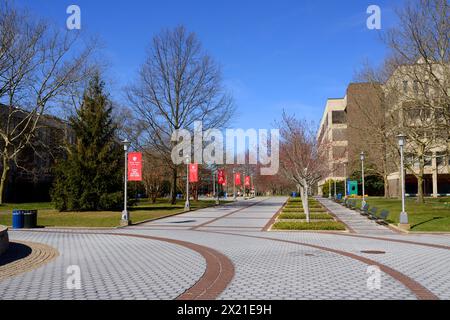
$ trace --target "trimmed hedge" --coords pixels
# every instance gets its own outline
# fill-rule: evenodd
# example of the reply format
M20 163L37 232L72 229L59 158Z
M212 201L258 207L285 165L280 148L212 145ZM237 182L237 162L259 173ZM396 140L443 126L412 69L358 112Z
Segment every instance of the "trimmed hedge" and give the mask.
M283 212L295 212L302 213L306 211L302 209L304 208L285 208L284 207ZM324 209L314 208L311 209L310 207L309 211L310 213L319 212L328 212Z
M273 225L272 229L277 230L337 230L341 231L346 229L344 224L340 222L332 221L320 221L307 223L307 222L290 221L284 222L286 221L280 221L282 222L277 222Z
M306 214L302 213L282 213L278 218L278 219L285 220L305 220L306 218ZM325 214L317 213L318 214L313 213L309 215L312 220L333 220L333 218L331 215L324 213Z

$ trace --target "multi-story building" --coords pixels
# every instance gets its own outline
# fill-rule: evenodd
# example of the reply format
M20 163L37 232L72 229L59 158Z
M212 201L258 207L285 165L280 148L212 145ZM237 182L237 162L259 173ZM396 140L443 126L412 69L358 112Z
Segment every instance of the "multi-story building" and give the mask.
M66 142L73 143L74 140L73 133L68 123L58 118L52 116L44 115L40 119L35 133L32 140L18 155L16 159L8 161L10 168L4 194L4 198L6 202L16 203L25 202L50 201L50 189L53 183L54 174L53 169L55 160L64 156ZM9 119L14 123L19 123L28 113L25 111L18 109ZM1 121L4 126L8 114L0 110ZM0 108L6 108L5 106L0 104ZM0 148L2 148L2 143L0 140ZM3 167L0 163L0 171Z
M418 192L418 178L422 169L423 173L422 191L424 195L436 197L450 194L450 133L448 123L449 119L443 114L450 111L443 108L449 108L448 93L443 98L441 85L448 85L448 67L437 64L426 64L422 58L416 64L399 66L384 85L384 91L392 96L389 100L390 107L387 113L397 120L392 130L407 135L405 151L406 174L405 178L406 190L407 195L415 196ZM399 194L400 184L399 171L397 166L388 176L390 195L395 197ZM438 77L438 83L431 77ZM450 93L450 87L445 88Z
M318 142L328 156L328 173L319 183L319 194L323 194L321 186L329 179L344 181L348 175L360 169L360 151L367 153L366 165L384 178L386 191L390 197L398 197L400 192L399 161L397 135L403 133L410 137L405 149L407 166L405 182L407 195L414 196L418 193L418 181L417 177L420 172L420 160L423 164L423 193L428 196L450 195L450 133L447 126L438 126L443 121L450 121L443 118L438 107L420 105L420 90L428 90L426 80L414 80L420 73L416 70L422 66L418 64L413 66L403 66L395 71L385 84L359 83L350 84L344 98L328 99L317 136ZM344 163L348 171L344 174ZM408 72L413 76L409 80ZM409 68L415 68L413 73Z
M347 89L346 95L342 98L332 99L328 99L319 129L317 138L320 146L328 156L328 174L318 183L319 189L319 194L322 194L322 187L325 182L330 179L338 181L344 181L348 175L359 168L359 155L361 151L373 150L380 147L367 142L372 140L373 133L370 129L372 125L364 113L367 109L374 115L381 112L381 101L379 92L380 88L378 85L363 83L351 83Z

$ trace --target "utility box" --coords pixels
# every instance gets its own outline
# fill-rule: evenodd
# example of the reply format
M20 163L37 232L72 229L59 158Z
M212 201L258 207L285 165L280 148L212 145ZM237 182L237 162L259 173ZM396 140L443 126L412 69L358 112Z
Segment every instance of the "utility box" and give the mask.
M347 181L347 190L348 196L357 196L358 194L358 182L356 181Z

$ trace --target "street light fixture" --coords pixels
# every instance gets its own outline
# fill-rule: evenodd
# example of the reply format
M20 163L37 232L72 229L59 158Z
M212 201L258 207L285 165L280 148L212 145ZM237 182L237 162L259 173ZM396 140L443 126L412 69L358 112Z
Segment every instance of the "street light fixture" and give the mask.
M366 204L365 197L365 181L364 168L364 164L365 156L364 152L361 152L360 155L361 164L362 172L362 198L361 209L363 209Z
M190 211L190 207L189 192L189 172L190 156L188 155L185 156L186 164L186 194L185 211Z
M235 182L236 184L235 168L233 168L233 201L236 201L237 199L236 190L236 186Z
M331 189L331 178L329 178L329 197L327 198L331 199L332 198Z
M409 223L408 219L408 215L405 209L405 181L404 160L404 149L406 142L406 136L403 134L397 135L399 144L400 149L401 163L400 167L401 175L400 173L401 183L401 189L402 207L402 211L400 214L400 225L405 225L406 227Z
M344 175L345 179L344 184L344 198L348 197L347 196L347 167L348 163L346 162L343 163L344 167Z
M129 142L126 138L122 143L124 147L125 162L124 177L124 209L122 213L121 225L130 225L131 223L129 212L127 210L127 192L128 172L128 151L130 144L130 140Z

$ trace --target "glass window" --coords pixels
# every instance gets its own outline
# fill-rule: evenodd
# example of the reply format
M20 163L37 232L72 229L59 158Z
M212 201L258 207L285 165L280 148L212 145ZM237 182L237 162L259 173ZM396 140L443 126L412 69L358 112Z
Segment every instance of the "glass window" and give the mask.
M408 81L403 81L403 92L406 93L408 92Z
M332 111L332 123L335 124L343 124L347 123L347 116L345 111Z

